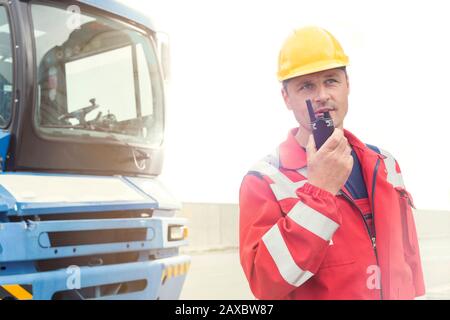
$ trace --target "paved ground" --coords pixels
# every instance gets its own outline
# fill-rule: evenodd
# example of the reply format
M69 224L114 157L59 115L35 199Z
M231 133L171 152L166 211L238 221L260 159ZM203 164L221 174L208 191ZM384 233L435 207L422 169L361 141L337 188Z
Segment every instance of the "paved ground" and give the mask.
M441 299L450 300L450 238L445 237L441 238L439 237L423 239L420 242L420 247L423 267L428 299Z
M201 299L210 300L222 299L229 300L254 299L241 268L237 250L228 250L215 252L191 254L192 262L180 299L193 300ZM426 240L420 243L423 260L423 265L427 288L427 295L424 299L450 299L450 241L437 239Z
M226 250L226 251L197 254L191 254L192 260L191 265L180 299L191 299L195 300L199 299L210 300L222 299L227 300L254 299L254 298L249 288L244 274L240 266L238 254L236 250Z

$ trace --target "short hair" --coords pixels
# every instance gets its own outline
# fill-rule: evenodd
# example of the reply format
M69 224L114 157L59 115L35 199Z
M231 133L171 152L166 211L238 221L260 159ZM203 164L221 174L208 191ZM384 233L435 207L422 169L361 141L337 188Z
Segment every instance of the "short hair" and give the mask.
M283 89L287 91L287 85L290 79L285 79L287 80L283 80L282 83ZM346 70L346 66L341 67L337 68L338 69L339 69L343 71L344 71L346 78L348 78L347 72Z

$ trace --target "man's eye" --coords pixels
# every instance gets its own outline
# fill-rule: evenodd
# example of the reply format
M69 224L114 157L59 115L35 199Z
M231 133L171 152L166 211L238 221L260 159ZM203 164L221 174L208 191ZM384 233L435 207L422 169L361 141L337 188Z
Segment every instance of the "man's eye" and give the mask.
M301 86L300 86L299 90L308 90L313 88L313 84L305 84Z
M329 80L328 78L325 82L327 83L325 84L331 84L339 82L335 79L331 78Z

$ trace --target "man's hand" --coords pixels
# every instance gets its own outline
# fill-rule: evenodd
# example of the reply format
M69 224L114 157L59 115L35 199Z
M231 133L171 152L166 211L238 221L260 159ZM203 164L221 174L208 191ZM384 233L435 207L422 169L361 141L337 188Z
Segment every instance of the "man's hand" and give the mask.
M329 192L335 195L346 182L351 172L353 165L353 159L351 155L351 148L341 129L336 128L333 133L317 152L314 139L311 134L306 148L307 156L308 182L313 185Z

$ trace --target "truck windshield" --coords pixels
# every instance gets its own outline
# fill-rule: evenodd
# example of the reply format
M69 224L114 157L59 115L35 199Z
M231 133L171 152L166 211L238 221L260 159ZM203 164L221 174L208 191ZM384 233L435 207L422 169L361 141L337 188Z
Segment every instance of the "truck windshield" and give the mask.
M75 6L65 7L57 7L34 3L31 7L33 22L36 53L37 80L36 87L36 106L34 116L34 123L40 133L48 138L84 140L106 140L150 146L161 145L163 133L163 93L158 61L150 35L114 18L86 12Z

